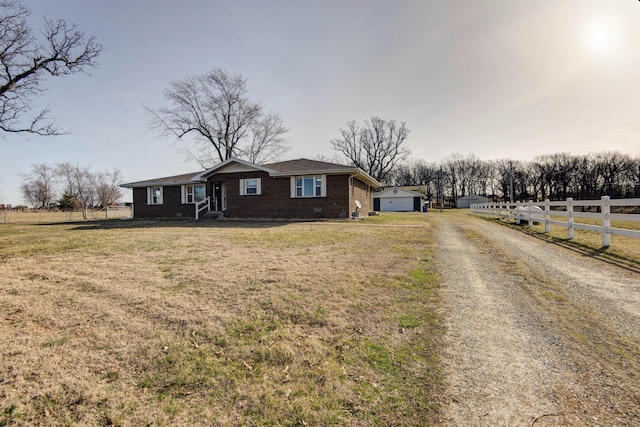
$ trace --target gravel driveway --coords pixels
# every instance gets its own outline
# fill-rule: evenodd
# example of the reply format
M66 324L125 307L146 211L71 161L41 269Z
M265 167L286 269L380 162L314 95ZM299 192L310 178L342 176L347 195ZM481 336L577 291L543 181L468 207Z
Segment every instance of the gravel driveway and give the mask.
M486 220L458 214L434 212L438 248L437 263L441 277L444 315L447 330L443 358L446 390L443 399L443 425L462 426L551 426L562 425L615 426L640 425L640 274L620 268Z

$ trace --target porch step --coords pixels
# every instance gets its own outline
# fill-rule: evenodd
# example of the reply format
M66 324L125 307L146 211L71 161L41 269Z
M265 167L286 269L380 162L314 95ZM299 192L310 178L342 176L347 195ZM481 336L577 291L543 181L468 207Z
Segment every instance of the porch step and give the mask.
M223 212L221 211L209 211L202 213L199 217L200 220L212 220L220 218L224 217L223 216Z

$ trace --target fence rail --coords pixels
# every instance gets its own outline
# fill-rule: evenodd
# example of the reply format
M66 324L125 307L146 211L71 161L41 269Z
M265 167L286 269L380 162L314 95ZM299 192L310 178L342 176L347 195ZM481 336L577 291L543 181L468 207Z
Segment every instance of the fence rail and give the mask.
M566 227L568 231L568 238L573 240L575 229L588 230L602 234L602 247L609 247L611 243L611 235L621 235L640 239L640 230L611 227L611 221L621 221L640 222L640 214L611 213L611 207L640 207L640 198L628 199L611 199L607 195L598 200L574 200L570 198L564 201L524 202L512 203L484 203L471 205L471 213L480 216L496 218L507 221L514 221L518 224L526 221L531 226L535 223L544 223L545 234L550 231L550 225L555 225ZM599 225L588 224L576 222L574 218L582 218L595 220ZM576 211L575 207L586 208L596 207L597 212L588 212Z

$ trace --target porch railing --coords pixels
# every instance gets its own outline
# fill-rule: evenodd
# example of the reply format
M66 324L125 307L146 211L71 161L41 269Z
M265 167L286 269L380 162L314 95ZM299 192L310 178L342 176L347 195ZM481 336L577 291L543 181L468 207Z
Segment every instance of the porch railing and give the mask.
M210 209L210 197L206 197L201 201L196 203L195 206L195 219L198 220L200 212L204 211L205 210L209 211Z

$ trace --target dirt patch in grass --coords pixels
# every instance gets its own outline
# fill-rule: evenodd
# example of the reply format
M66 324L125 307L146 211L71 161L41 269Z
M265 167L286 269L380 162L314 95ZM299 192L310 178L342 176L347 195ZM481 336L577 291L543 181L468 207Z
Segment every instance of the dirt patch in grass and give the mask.
M397 218L373 218L362 222L266 223L121 222L75 225L6 225L0 227L0 342L1 352L0 425L47 424L121 425L426 425L437 421L438 408L434 403L442 389L436 353L441 325L437 312L438 292L432 271L432 235L427 216L416 216L407 221Z

